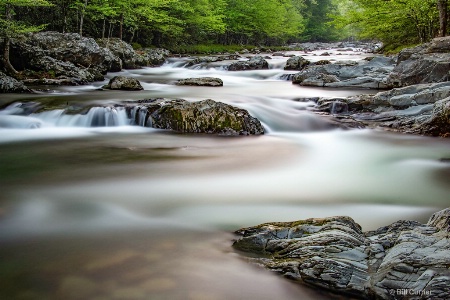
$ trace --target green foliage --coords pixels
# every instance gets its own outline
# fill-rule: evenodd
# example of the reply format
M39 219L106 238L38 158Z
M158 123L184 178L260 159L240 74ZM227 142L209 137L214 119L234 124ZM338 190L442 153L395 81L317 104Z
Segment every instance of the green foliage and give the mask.
M345 13L341 16L336 16L334 24L341 28L350 27L355 34L360 38L378 39L385 43L391 50L406 44L415 44L425 42L436 36L439 26L439 18L436 6L436 0L393 0L389 1L381 0L355 0L351 1L339 1L346 2L347 7Z
M218 44L225 45L267 45L271 46L300 41L328 41L342 38L350 30L343 30L344 26L351 23L345 19L356 11L351 7L357 5L359 10L365 9L361 3L371 3L367 0L215 0L0 0L0 7L5 7L5 3L14 3L14 9L17 14L15 21L21 20L35 26L46 22L48 30L64 32L80 32L84 35L96 38L103 37L121 37L129 43L136 42L144 46L161 46L173 48L197 44L209 45L208 48ZM53 4L51 8L45 7L29 9L30 2L34 5ZM30 30L38 30L43 27L30 28ZM340 18L343 13L346 18ZM339 20L334 23L332 19ZM373 2L384 2L377 0Z
M16 14L15 9L19 7L28 7L49 6L52 4L45 0L0 0L0 37L6 38L10 38L18 36L25 33L38 31L43 29L46 25L30 25L23 21L19 19Z

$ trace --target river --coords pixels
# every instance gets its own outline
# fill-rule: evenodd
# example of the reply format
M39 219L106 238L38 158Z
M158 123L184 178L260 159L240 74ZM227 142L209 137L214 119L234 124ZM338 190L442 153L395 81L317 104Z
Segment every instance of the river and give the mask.
M301 87L281 79L283 75L296 73L282 70L287 57L273 56L269 70L230 72L223 70L223 62L185 68L186 58L172 58L162 67L131 70L108 74L108 79L118 74L135 77L141 81L144 92L98 91L107 81L79 87L54 87L36 94L5 94L0 99L0 219L0 299L332 299L339 298L325 292L295 284L249 264L231 248L234 230L259 223L341 215L351 216L367 231L400 219L411 219L426 222L431 213L450 206L450 140L389 133L379 130L332 130L326 121L308 111L315 103L297 100L310 97L342 97L375 91L313 88ZM183 134L131 125L124 115L117 111L111 126L94 127L94 109L84 115L64 115L63 107L113 103L156 97L179 98L194 101L210 98L244 108L263 123L266 133L256 137L235 137ZM205 76L220 77L224 83L224 87L183 87L172 84L177 79ZM360 60L369 55L354 51L332 52L330 59ZM37 102L44 104L48 111L27 115L27 108ZM323 59L312 51L306 58L312 60ZM102 108L100 114L112 114Z

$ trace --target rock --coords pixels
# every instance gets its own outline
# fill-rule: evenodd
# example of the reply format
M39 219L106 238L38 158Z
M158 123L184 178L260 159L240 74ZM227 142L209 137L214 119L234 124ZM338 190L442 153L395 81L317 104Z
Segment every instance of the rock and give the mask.
M166 58L171 54L168 50L160 48L156 48L154 49L150 49L146 51L143 55L145 59L147 62L147 66L160 66L164 64L166 60Z
M199 78L190 78L178 80L175 85L180 85L199 86L213 86L211 87L223 86L223 82L220 78L208 77L203 77Z
M37 32L39 33L30 34L23 40L20 42L33 47L32 48L37 52L43 51L45 55L64 62L70 62L77 66L81 66L85 68L97 68L100 72L105 73L109 70L114 62L117 58L110 51L99 46L94 39L80 36L79 34L73 33L43 32Z
M79 84L100 80L104 79L103 75L108 71L118 71L122 68L120 58L112 54L110 50L101 47L91 38L80 37L78 34L72 33L65 34L54 32L38 32L40 33L29 34L11 41L11 52L15 54L11 56L11 63L18 71L31 70L36 72L35 76L39 78L51 76L49 79L64 80L68 79Z
M437 101L434 105L430 118L426 120L421 124L419 124L421 133L424 134L435 136L450 137L450 97Z
M415 84L441 82L450 80L450 37L446 37L442 38L435 38L429 43L420 45L416 47L402 50L398 56L397 65L387 79L388 84L394 87L402 87Z
M147 63L143 56L136 53L132 46L118 38L104 38L102 39L98 39L97 42L99 45L101 47L109 49L112 53L120 58L122 62L122 67L126 69L137 69L143 66L147 65Z
M314 65L325 65L330 64L332 63L328 60L320 60L316 62L315 61Z
M143 88L140 83L137 79L131 77L121 76L116 76L109 80L109 84L102 87L106 89L119 90L125 90L134 91L143 90Z
M139 108L137 112L134 104L129 105L127 109L130 115L133 110L137 118L142 118L142 112L145 116L143 121L136 120L136 123L143 123L150 127L164 129L169 129L185 133L203 133L227 135L257 135L264 134L264 129L258 119L254 118L245 110L234 107L230 105L209 99L196 102L191 102L181 99L172 100L162 99L151 99L139 101Z
M307 86L334 87L356 87L378 89L382 89L390 87L386 83L386 78L394 67L394 63L392 59L384 57L377 57L369 61L353 62L341 62L334 64L317 64L309 65L293 77L292 83Z
M34 57L30 62L30 66L33 70L38 71L37 76L43 73L41 72L49 74L53 77L52 79L66 80L74 83L72 85L79 85L84 84L95 81L99 81L104 79L103 75L96 69L91 69L76 67L73 63L61 61L48 56Z
M197 57L192 60L188 61L184 67L191 67L195 65L201 64L203 65L214 62L222 61L223 59L224 58L213 56L211 57Z
M414 85L406 87L393 89L388 91L380 92L374 95L362 95L336 99L332 98L320 98L317 102L317 106L311 110L319 112L324 117L324 113L333 115L331 121L345 126L354 121L358 123L358 127L381 128L389 131L446 137L450 137L448 100L450 96L450 82L441 82L443 83L424 84ZM335 105L336 100L340 102ZM346 104L347 110L344 109Z
M228 66L228 70L231 71L253 70L268 69L268 63L263 57L259 56L255 56L246 61L241 61L233 63Z
M238 250L252 253L250 260L290 279L333 291L362 298L396 299L404 297L403 291L407 291L408 295L421 295L416 299L447 299L450 294L450 257L448 253L450 242L448 235L450 218L450 209L448 208L433 215L425 226L415 221L400 221L373 231L363 233L360 226L348 217L333 217L321 219L309 219L295 222L267 223L253 227L241 229L236 232L240 237L232 244Z
M287 60L286 65L284 68L284 70L303 70L306 66L310 64L310 62L304 58L300 56L293 56Z
M20 82L13 78L8 76L0 71L0 93L27 93L32 92L21 82Z

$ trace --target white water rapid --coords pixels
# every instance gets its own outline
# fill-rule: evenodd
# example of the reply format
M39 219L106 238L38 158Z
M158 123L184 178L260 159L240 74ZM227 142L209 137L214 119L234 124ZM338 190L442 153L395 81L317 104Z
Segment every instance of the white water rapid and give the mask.
M283 79L296 72L282 70L287 58L273 56L268 70L228 72L223 67L228 61L185 67L187 58L172 58L164 66L108 74L108 79L118 74L135 77L143 83L144 91L134 92L97 90L107 81L79 87L50 87L50 91L27 95L2 95L0 99L0 208L0 299L335 299L330 294L294 284L247 264L231 248L233 230L270 221L291 221L305 218L347 215L362 225L364 230L373 229L400 219L413 219L425 222L432 212L450 206L450 144L448 140L388 133L374 130L333 130L325 120L309 111L314 102L299 102L298 98L343 97L375 91L313 88L301 87ZM209 98L246 109L264 125L265 135L256 137L229 137L182 134L148 128L136 108L130 115L119 104L123 101L158 97L175 98L197 101ZM205 76L222 78L224 87L185 87L172 84L179 79ZM367 55L352 51L339 53L331 51L330 60L361 60ZM313 52L306 59L319 60L320 56ZM36 105L45 108L30 114ZM67 107L81 108L71 113Z

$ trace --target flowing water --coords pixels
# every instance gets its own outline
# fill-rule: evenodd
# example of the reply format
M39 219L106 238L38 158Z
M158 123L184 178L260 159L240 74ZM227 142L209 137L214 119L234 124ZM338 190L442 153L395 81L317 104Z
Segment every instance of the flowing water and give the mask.
M269 70L230 72L223 69L223 62L185 68L186 58L174 58L161 67L124 71L120 73L140 80L145 90L140 92L98 91L106 81L80 87L60 87L30 95L1 95L0 100L0 184L0 299L331 299L337 296L292 283L248 264L232 250L233 230L270 221L285 221L339 215L351 216L367 230L401 219L413 219L425 222L431 213L450 205L450 141L442 139L396 134L370 130L333 130L326 121L308 111L315 103L298 101L299 98L338 97L374 92L366 90L338 90L300 87L282 79L293 73L282 69L287 58L272 57ZM157 97L180 98L195 101L209 98L244 108L263 123L266 133L257 137L233 137L181 134L139 126L131 121L124 111L112 105L123 101ZM224 83L224 87L184 87L172 85L178 79L204 76L220 77ZM366 55L354 52L335 52L329 59L361 60ZM39 113L29 114L37 103L42 103L47 109ZM64 114L64 109L74 107L83 112ZM310 53L308 59L315 60L324 58Z

